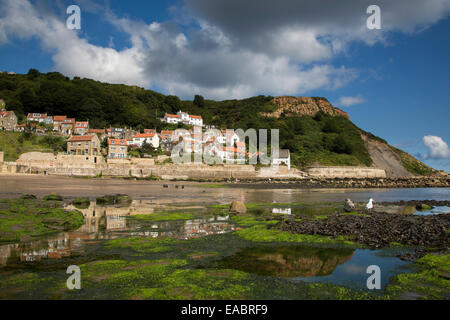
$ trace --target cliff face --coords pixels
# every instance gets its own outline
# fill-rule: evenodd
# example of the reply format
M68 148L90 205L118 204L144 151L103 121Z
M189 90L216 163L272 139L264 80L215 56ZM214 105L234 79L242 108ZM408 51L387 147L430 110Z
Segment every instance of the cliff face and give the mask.
M349 115L345 112L331 105L331 104L326 98L297 97L281 96L273 99L273 102L278 106L277 110L271 113L261 113L262 117L263 116L278 118L282 116L300 116L305 115L314 116L320 111L333 116L343 116L349 119Z

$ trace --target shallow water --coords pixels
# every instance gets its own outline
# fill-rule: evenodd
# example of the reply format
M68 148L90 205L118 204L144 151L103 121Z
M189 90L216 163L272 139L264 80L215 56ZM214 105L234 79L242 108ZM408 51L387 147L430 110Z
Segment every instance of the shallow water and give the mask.
M314 245L294 243L258 243L244 240L233 234L237 227L228 216L210 215L206 205L227 203L236 199L248 202L279 203L268 209L280 214L296 214L297 207L288 204L294 202L323 202L316 208L326 207L326 203L350 198L356 202L364 202L370 196L378 201L423 200L449 200L450 188L430 189L400 189L352 190L326 189L306 190L302 189L272 190L224 188L204 188L194 185L187 185L185 191L162 190L162 186L139 184L141 188L139 197L129 206L118 207L97 205L93 202L86 208L82 209L71 206L66 208L80 210L85 218L85 224L78 230L44 237L31 242L0 245L0 279L20 275L24 272L31 272L41 277L56 276L63 280L66 276L65 270L68 266L118 258L130 261L137 258L127 250L109 250L104 245L108 240L132 237L145 238L174 239L180 242L167 253L153 252L143 254L141 258L153 260L167 257L186 259L186 254L192 257L191 267L203 269L233 269L269 279L278 279L296 284L307 282L325 282L360 289L366 289L367 266L378 265L382 272L381 281L383 288L392 276L410 271L410 264L399 259L396 255L413 249L385 249L376 251L329 245ZM142 215L157 214L173 210L192 213L193 217L188 219L154 221L138 218ZM39 297L40 289L57 290L42 284L32 292L19 288L0 294L0 298L20 298ZM69 187L79 190L73 197L85 194L79 180L74 180L76 184ZM107 193L128 193L128 189L121 185ZM448 206L419 214L435 214L447 210ZM100 290L98 298L110 298L109 293ZM57 192L52 186L47 185L44 193ZM11 188L8 194L20 193L25 190ZM0 185L0 196L6 192ZM211 257L203 252L214 252ZM270 298L270 287L265 294ZM295 296L280 296L284 298L295 298ZM195 239L207 240L199 242Z
M446 214L450 213L450 207L444 206L437 206L430 210L422 211L416 211L415 214L418 215L433 215Z

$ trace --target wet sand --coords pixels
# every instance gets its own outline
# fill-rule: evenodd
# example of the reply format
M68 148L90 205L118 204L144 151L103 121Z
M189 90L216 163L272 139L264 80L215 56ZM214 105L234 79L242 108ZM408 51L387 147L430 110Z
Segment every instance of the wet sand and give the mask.
M199 204L222 203L229 203L235 200L246 202L271 203L284 203L306 201L322 202L341 201L347 198L360 202L366 201L368 197L387 202L405 200L450 200L450 188L385 189L330 189L318 188L304 189L256 188L249 185L240 187L230 184L230 188L216 188L204 187L205 183L180 181L176 182L158 181L142 181L108 178L80 178L61 176L24 175L0 175L0 198L15 198L23 194L33 194L39 197L54 193L59 194L66 198L85 197L93 198L109 194L126 194L135 199L157 199L159 203ZM169 188L163 188L164 184L168 184ZM175 187L185 185L184 189Z

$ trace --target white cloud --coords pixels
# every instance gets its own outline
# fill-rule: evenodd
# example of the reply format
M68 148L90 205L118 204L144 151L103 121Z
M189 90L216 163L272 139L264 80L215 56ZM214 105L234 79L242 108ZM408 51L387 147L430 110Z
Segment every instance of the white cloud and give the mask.
M241 98L257 94L286 95L306 94L310 91L320 89L333 90L344 86L358 77L358 71L342 66L333 66L329 61L336 55L346 50L347 44L353 41L363 41L369 45L386 39L385 32L369 32L365 27L367 0L351 0L344 3L333 0L316 1L280 0L274 10L273 1L244 2L239 0L185 0L178 12L183 19L166 22L154 21L147 23L116 16L107 10L106 19L117 28L128 34L131 46L119 51L111 45L104 47L94 45L74 31L67 30L62 17L38 9L27 0L0 0L0 44L20 39L38 38L43 48L52 54L55 69L69 76L80 76L113 83L121 83L158 88L166 93L175 94L185 98L198 94L217 99ZM394 5L392 1L380 1L382 9L383 31L394 31L413 32L438 21L447 15L450 9L450 0L429 0L426 4L420 0L397 0ZM361 97L342 97L339 105L348 106L364 102ZM103 12L99 6L90 0L83 0L80 4L91 12ZM197 27L182 28L188 21Z
M342 96L344 97L340 97L336 104L337 106L344 107L348 107L364 103L366 101L363 97L359 96Z
M428 135L423 137L423 142L428 149L429 149L429 153L424 157L427 159L441 159L450 158L450 149L448 145L441 137Z

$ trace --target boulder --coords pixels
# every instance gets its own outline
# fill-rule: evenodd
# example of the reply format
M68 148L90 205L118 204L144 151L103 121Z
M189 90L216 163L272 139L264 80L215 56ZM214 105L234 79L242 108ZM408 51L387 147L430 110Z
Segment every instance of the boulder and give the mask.
M230 206L230 211L233 212L240 214L245 214L247 211L246 207L244 203L240 201L233 201Z

